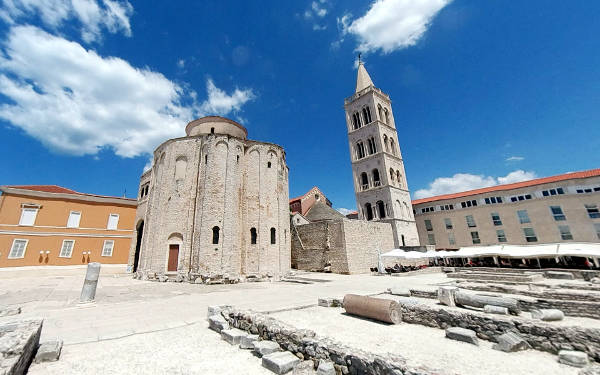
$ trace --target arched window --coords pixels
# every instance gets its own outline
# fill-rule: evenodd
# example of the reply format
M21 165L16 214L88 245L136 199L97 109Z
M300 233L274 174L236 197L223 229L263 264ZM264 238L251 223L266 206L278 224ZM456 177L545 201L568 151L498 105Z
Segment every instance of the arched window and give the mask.
M405 241L405 239L404 235L401 235L402 246L406 246Z
M213 244L217 244L219 243L220 229L218 226L214 226L212 229L212 242Z
M355 115L357 126L359 129L362 125L361 116L360 117L360 112L355 112L354 117Z
M394 180L395 173L393 169L391 167L389 171L390 173L390 179L392 183Z
M271 244L276 244L276 230L273 226L270 230L271 242Z
M267 164L267 168L271 168L271 162L268 162Z
M376 144L374 138L375 137L372 137L368 139L368 148L369 154L373 154L376 153Z
M209 155L205 154L205 164L209 163L208 162L208 156Z
M356 149L357 159L361 159L365 157L365 150L364 145L362 141L359 141L356 145Z
M364 215L365 213L365 219L371 221L369 220L373 220L373 213L372 208L370 203L366 203L365 206L365 210Z
M211 129L211 134L214 134L215 130L215 129L213 126Z
M402 187L402 181L401 177L402 177L398 169L396 172L396 179L398 183L399 187Z
M240 156L238 154L236 157L236 163L239 163Z
M358 118L357 120L357 115L355 114L352 115L353 125L353 129L358 129L359 127Z
M371 116L369 107L364 107L362 110L363 117L365 124L369 124L371 121Z
M395 155L396 155L396 151L394 139L390 137L390 146L391 152Z
M384 201L379 201L375 204L377 205L378 214L380 219L382 219L386 217L385 206L383 202Z
M389 116L387 108L384 109L385 123L389 125Z
M404 217L403 207L399 200L396 200L396 205L398 208L398 214L400 217Z
M373 180L373 185L376 186L374 187L381 186L380 177L378 169L374 169L372 170Z
M367 190L369 187L368 177L366 172L362 172L364 173L361 173L361 182L362 190Z
M257 232L256 228L252 227L250 231L251 237L251 244L256 244L257 242Z
M367 106L366 109L366 111L368 122L369 123L373 122L372 121L371 113L370 111L370 107Z
M385 151L388 152L389 152L388 138L387 135L384 134L384 143Z
M378 109L379 121L383 121L383 114L381 105L378 104Z

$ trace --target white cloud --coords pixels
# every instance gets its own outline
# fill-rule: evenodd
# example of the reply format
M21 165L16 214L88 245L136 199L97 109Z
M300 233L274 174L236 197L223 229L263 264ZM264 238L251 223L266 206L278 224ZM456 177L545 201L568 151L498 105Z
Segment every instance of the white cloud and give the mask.
M328 28L327 27L326 25L322 25L314 24L313 26L313 30L318 31L324 30Z
M321 0L317 1L313 1L308 9L306 9L304 13L304 17L306 20L321 19L327 15L328 11L326 8L327 0ZM325 30L328 26L319 24L315 22L312 29L316 31Z
M534 179L537 177L535 173L521 170L516 170L503 177L496 177L463 173L458 173L451 177L440 177L431 182L428 189L422 189L415 191L414 198L416 199L471 190L503 184L507 184Z
M131 28L129 20L133 12L133 6L126 0L8 0L4 0L0 13L1 17L8 23L13 24L20 20L38 16L46 27L56 30L67 20L76 19L81 25L81 37L87 43L100 40L103 28L114 34L121 31L127 36L131 36Z
M338 21L343 25L343 34L352 34L357 38L359 43L357 50L364 52L382 50L385 54L414 45L423 35L438 12L453 0L376 0L366 14L350 23L347 14Z
M344 208L337 208L336 210L341 213L341 214L345 216L351 213L356 212L356 210Z
M511 156L507 158L506 157L505 161L510 162L516 162L524 160L526 158L519 156Z
M241 90L237 87L234 91L233 94L229 95L222 90L216 87L213 81L209 78L207 82L207 87L208 99L200 106L200 110L205 113L211 113L219 115L224 115L231 112L236 112L240 110L242 105L255 98L255 96L251 89Z
M215 113L221 115L241 110L241 105L252 98L250 90L236 89L231 96L215 86L212 80L207 81L208 100L198 105L193 91L187 91L164 76L147 68L142 69L131 66L127 61L114 57L103 57L79 44L50 34L33 26L19 26L11 29L7 39L3 43L3 52L0 56L0 93L10 100L0 106L0 117L39 141L52 150L73 155L97 154L102 148L111 148L118 156L129 157L152 153L157 145L170 138L182 136L185 124L196 116Z
M185 60L183 59L181 59L177 61L177 66L182 69L185 67Z
M313 1L311 5L312 10L315 15L322 18L323 17L327 14L328 11L317 2L315 1Z

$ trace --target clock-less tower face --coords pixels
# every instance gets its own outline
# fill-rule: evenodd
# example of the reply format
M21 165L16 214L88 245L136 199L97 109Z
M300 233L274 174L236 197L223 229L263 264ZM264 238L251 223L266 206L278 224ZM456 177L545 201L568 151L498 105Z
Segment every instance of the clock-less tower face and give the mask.
M418 234L414 218L396 126L389 96L374 86L372 81L362 62L359 62L355 94L345 100L346 119L355 191L359 215L359 219L389 222L393 226L395 246L419 246Z

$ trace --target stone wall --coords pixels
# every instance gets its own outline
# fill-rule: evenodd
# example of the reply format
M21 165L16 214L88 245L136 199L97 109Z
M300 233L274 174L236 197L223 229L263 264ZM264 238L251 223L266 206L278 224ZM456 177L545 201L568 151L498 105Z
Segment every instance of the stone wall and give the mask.
M524 290L510 287L510 286L491 284L485 284L461 282L459 287L462 288L472 290L524 295L538 298L560 300L590 302L600 303L600 293L591 291L584 293L580 293L561 291L545 287L543 291L533 290Z
M20 375L26 373L29 366L38 348L43 322L42 320L27 320L4 323L0 325L0 374L11 375Z
M262 340L271 340L277 342L282 349L290 351L302 359L315 361L328 360L333 361L338 373L349 374L390 375L424 375L432 374L444 375L443 371L430 369L426 367L415 367L407 365L406 360L398 355L376 355L357 349L349 347L330 339L318 336L314 331L296 328L263 314L246 311L238 311L233 309L223 310L222 314L230 325L253 334L258 334Z
M515 317L503 317L480 314L472 312L448 310L436 306L399 304L403 322L444 329L451 327L461 327L475 331L479 338L496 342L496 337L508 331L514 331L524 338L534 349L557 354L560 349L575 350L586 352L594 360L600 363L600 329L558 325Z
M300 270L318 271L323 269L327 264L331 264L331 271L335 273L347 274L368 273L372 267L378 267L378 254L394 249L392 226L388 223L341 219L341 220L316 222L294 227L292 234L292 264Z

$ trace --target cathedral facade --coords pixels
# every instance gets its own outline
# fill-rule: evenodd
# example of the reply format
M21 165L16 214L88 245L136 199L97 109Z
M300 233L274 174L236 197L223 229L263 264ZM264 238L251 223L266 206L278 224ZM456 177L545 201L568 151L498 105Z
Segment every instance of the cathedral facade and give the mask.
M186 137L167 140L154 151L154 165L141 176L136 219L136 235L131 247L129 263L132 271L139 277L154 279L176 278L180 281L210 282L220 280L233 282L249 277L278 279L290 271L290 241L288 171L283 148L274 144L248 140L246 129L236 122L222 117L212 116L192 121L186 127Z
M379 89L375 87L363 63L359 62L355 93L345 100L346 121L359 219L391 223L393 231L395 247L419 246L419 239L409 192L398 135L389 96Z

